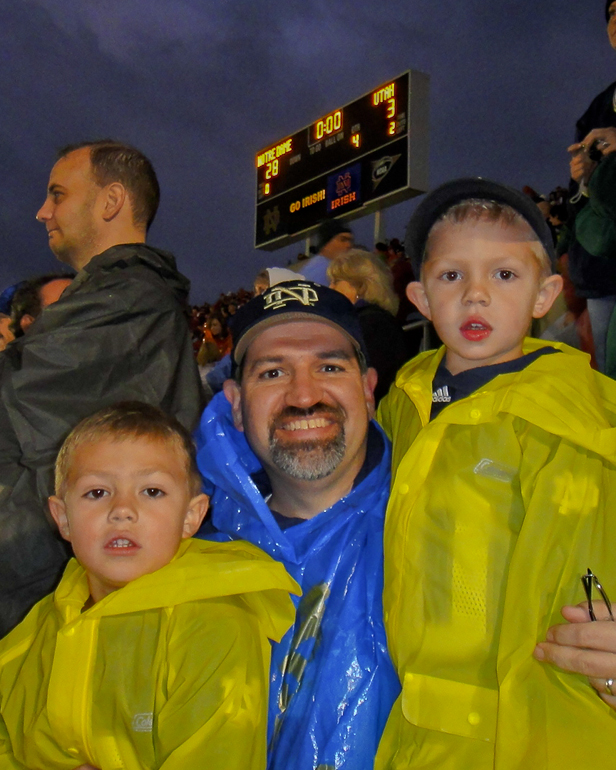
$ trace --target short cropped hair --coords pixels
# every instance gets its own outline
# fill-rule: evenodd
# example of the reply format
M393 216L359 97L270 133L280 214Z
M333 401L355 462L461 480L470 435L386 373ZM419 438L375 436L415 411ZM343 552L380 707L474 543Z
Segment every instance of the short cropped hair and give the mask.
M92 173L96 183L101 188L114 182L120 182L127 190L131 203L134 224L148 230L154 219L160 202L160 188L154 168L148 158L136 148L111 139L103 139L78 143L65 146L58 153L58 158L63 158L70 153L79 149L89 148Z
M196 449L189 431L177 420L156 407L139 401L124 401L102 409L81 421L69 434L62 445L55 464L55 494L61 498L65 495L70 467L75 451L82 445L108 439L120 441L143 438L173 443L184 456L190 492L193 496L201 493L202 483L196 463Z
M471 221L475 222L484 221L496 223L500 223L505 226L518 225L526 226L531 234L535 235L532 227L522 215L509 205L490 200L469 198L454 205L447 210L433 225L428 236L422 260L422 266L428 257L430 238L436 228L444 222L458 224ZM538 237L534 236L529 245L537 260L543 273L550 275L552 271L550 258Z
M11 319L10 328L15 337L23 336L24 332L21 326L21 320L26 315L30 315L34 320L42 313L40 290L47 284L57 280L72 280L73 276L69 274L56 273L39 276L26 281L15 291L11 305Z
M398 309L399 300L393 289L393 278L391 272L381 259L363 249L351 249L335 258L328 267L327 274L331 282L343 280L351 284L355 289L359 297L367 302L375 304L395 315Z

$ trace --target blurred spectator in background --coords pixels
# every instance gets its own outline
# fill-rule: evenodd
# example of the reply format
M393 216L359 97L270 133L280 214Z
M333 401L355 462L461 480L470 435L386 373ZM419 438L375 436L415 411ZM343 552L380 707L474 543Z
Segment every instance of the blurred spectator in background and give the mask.
M22 282L9 286L0 293L0 351L5 350L7 345L15 338L10 326L11 322L11 311L13 298L16 291L22 284Z
M189 326L191 332L194 352L197 355L201 347L203 339L204 328L207 321L207 317L211 311L210 305L206 302L199 306L193 306L190 313Z
M393 289L399 301L399 305L396 317L403 324L412 313L417 317L421 315L418 310L408 298L406 292L406 288L415 278L411 264L407 257L403 247L399 240L395 238L389 242L388 250L387 263L391 271L393 280Z
M568 192L565 188L559 187L555 188L547 197L538 193L531 186L524 186L521 190L534 201L542 213L551 232L554 244L556 245L561 231L568 218L567 202L568 196Z
M316 233L316 255L301 263L300 270L305 279L327 286L328 282L327 271L330 261L353 247L354 237L351 229L341 221L336 219L322 221Z
M407 344L400 324L395 317L398 307L398 298L394 292L391 272L379 257L363 250L352 249L337 257L331 262L327 272L331 288L343 294L354 304L360 324L369 357L369 365L376 369L379 378L374 392L376 404L387 393L397 371L410 358Z
M7 315L0 313L0 351L5 350L6 346L15 338L10 328L11 322L11 317Z
M227 320L219 313L211 313L207 320L204 330L202 349L203 351L203 346L214 345L218 352L218 358L215 360L219 360L224 356L231 352L232 344L232 338L228 327ZM201 350L198 357L198 363L200 363Z
M607 332L616 302L616 252L601 255L589 240L587 235L581 240L579 236L578 216L589 206L600 205L595 189L594 203L588 200L588 187L592 177L605 156L616 150L616 81L596 97L576 125L576 142L567 149L570 154L570 172L573 183L570 201L572 209L568 237L559 250L569 252L569 273L578 296L586 298L592 331L597 365L600 371L606 372L606 352ZM608 1L605 6L608 37L612 47L616 49L616 0ZM616 190L612 190L611 195L616 197ZM595 227L601 227L597 221Z
M269 279L269 269L266 268L258 273L254 281L254 296L258 296L264 292L270 286ZM293 275L294 279L297 279L297 274L290 270L287 271Z
M214 395L222 390L224 382L232 376L232 362L229 352L220 359L213 359L213 363L206 359L205 352L199 362L199 370L208 400ZM254 296L258 296L271 286L284 281L302 279L304 276L286 268L273 267L265 269L259 272L254 281ZM210 356L212 352L210 347Z
M24 281L14 294L11 306L11 330L16 338L22 336L31 325L40 315L45 308L59 300L63 292L72 282L72 277L62 274L49 274L37 277Z

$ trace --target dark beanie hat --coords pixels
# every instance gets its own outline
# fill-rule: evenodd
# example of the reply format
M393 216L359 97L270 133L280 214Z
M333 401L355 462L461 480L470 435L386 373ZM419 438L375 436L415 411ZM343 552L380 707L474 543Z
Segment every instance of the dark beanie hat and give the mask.
M478 177L457 179L443 184L427 194L411 217L407 227L405 241L405 251L411 262L415 276L419 280L421 266L429 233L434 224L453 206L466 200L475 199L495 202L507 205L523 217L535 233L546 251L553 269L556 263L556 257L551 232L542 214L536 204L526 194L502 184Z
M331 240L336 236L342 233L352 233L351 228L338 219L329 219L321 222L316 233L317 237L316 243L317 253Z
M615 0L607 0L605 8L605 13L606 23L609 22L609 9L612 4Z

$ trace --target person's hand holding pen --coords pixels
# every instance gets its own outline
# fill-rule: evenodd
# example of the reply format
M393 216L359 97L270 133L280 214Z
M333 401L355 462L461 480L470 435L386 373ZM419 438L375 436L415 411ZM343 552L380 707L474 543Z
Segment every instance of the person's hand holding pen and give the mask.
M554 626L548 630L545 642L538 643L534 652L534 657L542 662L551 663L564 670L588 676L590 683L609 706L616 711L616 625L607 596L595 577L592 584L588 575L583 578L590 601L576 606L566 606L562 608L562 615L569 623ZM593 602L586 584L597 585L604 602Z

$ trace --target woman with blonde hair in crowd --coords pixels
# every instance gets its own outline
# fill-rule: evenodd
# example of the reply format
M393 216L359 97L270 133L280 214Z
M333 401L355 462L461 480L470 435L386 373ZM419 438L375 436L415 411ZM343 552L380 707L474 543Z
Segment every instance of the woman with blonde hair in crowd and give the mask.
M379 258L367 251L360 249L351 249L333 260L327 271L330 282L330 287L345 295L355 306L370 359L369 364L377 370L378 382L375 391L375 398L377 403L387 392L398 370L409 358L409 351L401 326L395 317L399 301L393 289L393 279L389 269Z

